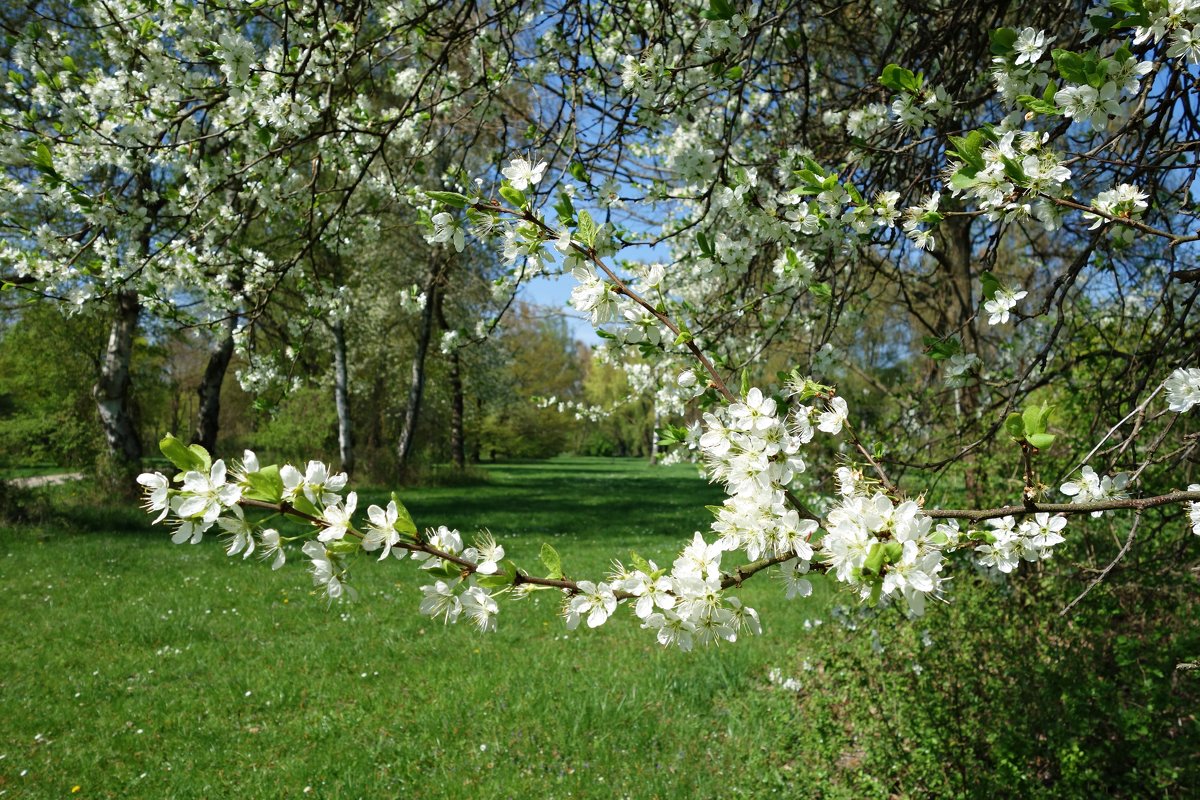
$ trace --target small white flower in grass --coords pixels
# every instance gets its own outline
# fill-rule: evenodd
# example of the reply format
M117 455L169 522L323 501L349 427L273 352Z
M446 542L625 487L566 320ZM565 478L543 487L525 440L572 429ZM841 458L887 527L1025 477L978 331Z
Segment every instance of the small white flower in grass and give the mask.
M400 536L396 530L395 525L398 519L398 509L395 501L391 501L385 509L376 505L371 505L368 509L368 514L371 524L365 532L362 542L362 548L369 552L382 548L381 561L391 555L393 546L400 541ZM403 558L403 552L398 550L395 554L398 558Z
M345 588L339 577L340 570L322 543L310 540L303 545L302 552L310 558L314 586L323 587L329 599L337 599L343 596Z
M474 546L466 549L462 554L465 559L476 564L476 573L483 575L492 575L498 571L498 564L505 558L505 551L502 545L497 544L491 534L485 532L476 539Z
M146 489L143 507L147 512L160 511L159 515L154 519L152 524L156 524L164 519L170 510L169 495L169 480L159 472L145 473L138 476L137 481Z
M1200 402L1200 368L1181 368L1175 370L1168 378L1165 385L1169 410L1180 413L1185 413Z
M276 571L284 565L286 558L282 545L281 535L275 528L262 530L259 534L259 547L261 551L261 556L264 560L274 556L271 567Z
M353 525L353 515L357 502L357 496L355 492L351 492L347 497L344 505L339 504L331 505L324 509L321 518L327 525L319 534L318 539L323 542L343 539Z
M527 160L523 158L514 158L507 167L502 170L502 174L517 191L525 191L529 186L538 184L542 178L547 167L547 162L541 162L534 166Z
M616 609L617 601L611 587L606 582L597 584L587 580L578 582L579 593L570 598L564 610L567 630L574 630L578 625L581 618L586 614L588 627L595 628L603 624Z
M481 632L491 632L496 630L497 624L496 618L499 608L493 597L480 587L474 586L467 589L461 598L462 610Z
M821 431L835 435L839 434L848 420L848 408L844 399L840 397L833 397L829 402L827 411L819 415L817 428Z
M451 582L439 580L433 584L419 587L424 595L419 607L420 613L436 618L442 617L444 624L455 623L463 608L461 601L454 591L459 582L457 579Z

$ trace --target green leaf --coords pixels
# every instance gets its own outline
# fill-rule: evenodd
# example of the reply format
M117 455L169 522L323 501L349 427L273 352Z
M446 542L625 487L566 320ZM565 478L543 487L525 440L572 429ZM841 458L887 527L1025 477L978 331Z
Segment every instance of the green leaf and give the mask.
M599 229L590 214L585 210L581 210L578 215L578 226L576 232L576 238L585 244L585 246L590 249L594 248L599 233Z
M393 527L398 532L402 534L406 534L414 538L417 537L418 529L408 510L400 500L397 494L393 491L390 495L390 499L395 503L397 510L397 520Z
M178 469L183 472L192 471L207 471L211 464L205 464L208 460L207 453L197 445L190 448L184 445L182 441L171 434L167 434L160 442L159 447L164 456ZM200 453L196 452L197 447ZM204 453L203 457L199 454Z
M499 190L500 195L514 207L519 209L525 207L527 199L524 193L505 183Z
M989 271L984 271L980 276L982 287L984 300L992 300L1001 287L1001 285L996 277Z
M569 168L569 173L577 180L585 184L589 183L590 178L582 163L575 161L577 162L572 162Z
M633 568L642 572L648 575L652 574L653 571L648 561L635 552L631 550L630 553L631 564Z
M560 579L563 575L561 563L561 558L557 551L549 543L543 543L540 550L539 559L548 571L547 578Z
M1018 103L1028 110L1037 113L1047 115L1062 115L1063 111L1052 102L1048 102L1030 95L1021 95L1017 97Z
M1025 434L1024 424L1020 413L1012 412L1006 418L1004 424L1005 431L1016 441L1023 441Z
M52 175L56 176L57 172L54 167L52 154L48 146L45 142L38 142L31 158L31 162L38 171L48 175Z
M885 66L879 79L882 85L899 93L904 92L915 94L920 91L923 81L923 76L914 73L910 70L893 63Z
M983 170L986 165L982 153L984 147L988 140L984 133L979 130L972 130L965 137L949 136L949 140L955 149L946 153L950 156L957 158L973 170L969 176L973 178L977 172Z
M434 577L448 579L454 579L461 576L463 568L451 562L447 561L443 561L439 565L426 571L430 575Z
M441 191L426 191L424 195L435 201L450 206L458 208L464 208L469 202L468 198L460 193Z
M269 465L254 473L246 474L246 480L250 485L250 490L243 493L246 498L277 504L282 501L284 487L278 465Z
M1051 54L1060 76L1069 83L1078 84L1088 84L1088 71L1083 57L1071 51L1060 49L1054 49Z
M961 352L962 348L961 340L955 335L945 339L929 336L924 336L923 341L927 353L933 360L938 361L947 359Z
M871 574L878 575L881 573L885 555L885 550L878 541L870 547L870 549L862 567L864 574Z
M966 191L976 185L977 181L974 170L963 169L956 172L951 177L950 184L955 189Z
M990 37L990 49L993 54L999 56L1006 56L1013 53L1015 43L1019 36L1018 32L1011 28L1001 28L991 32Z
M290 501L292 507L301 512L310 516L317 517L321 517L321 512L302 492Z
M512 585L515 581L518 570L516 564L510 560L505 560L499 565L500 569L492 575L482 576L477 573L475 575L475 580L477 584L485 588L492 589L501 588Z
M903 546L899 541L892 540L883 544L884 562L890 564L898 563L902 560Z
M828 300L832 298L832 290L828 283L821 282L812 284L808 287L808 291L815 296L821 299Z
M709 8L699 14L704 19L712 21L729 20L735 15L735 10L731 3L727 0L709 0Z
M1030 444L1039 450L1043 450L1049 448L1055 440L1056 436L1052 434L1042 433L1028 435L1027 438Z
M1046 405L1027 407L1022 414L1024 429L1027 438L1034 434L1041 434L1046 432L1048 418L1054 407Z

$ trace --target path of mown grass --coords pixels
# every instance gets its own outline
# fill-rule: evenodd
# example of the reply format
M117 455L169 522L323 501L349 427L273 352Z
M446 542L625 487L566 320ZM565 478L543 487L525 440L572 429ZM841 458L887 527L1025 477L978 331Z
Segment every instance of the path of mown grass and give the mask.
M769 667L794 665L795 640L803 634L804 608L787 604L773 580L751 582L740 595L763 614L765 635L693 654L661 650L626 610L599 631L565 632L550 592L529 602L504 604L498 633L483 637L464 625L448 628L417 615L419 576L409 564L363 562L355 573L360 602L330 607L314 596L298 558L277 573L260 563L228 559L217 541L174 547L163 528L149 529L136 513L80 513L65 529L0 529L0 792L12 797L214 798L226 797L455 798L796 796L779 755L799 745L794 699L765 680ZM491 529L521 565L532 567L541 541L553 542L572 576L602 576L612 558L632 549L665 565L692 531L705 526L718 493L686 466L652 469L637 461L559 459L493 467L486 485L404 492L417 524ZM359 507L384 498L369 492Z

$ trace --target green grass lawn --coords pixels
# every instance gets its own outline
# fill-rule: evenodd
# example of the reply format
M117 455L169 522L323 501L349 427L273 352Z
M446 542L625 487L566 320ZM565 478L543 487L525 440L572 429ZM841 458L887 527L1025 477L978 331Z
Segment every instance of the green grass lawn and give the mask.
M140 511L73 512L51 527L0 528L0 794L10 797L213 798L270 797L380 798L675 797L797 796L785 754L803 746L795 696L766 680L772 666L794 673L806 615L820 610L822 599L787 602L774 579L752 580L740 595L763 615L765 635L690 654L662 650L626 608L600 630L565 631L552 593L502 605L499 632L481 636L465 624L448 628L417 614L420 577L410 563L361 561L354 570L359 602L329 606L313 593L298 552L278 573L256 560L229 559L211 536L198 546L170 544L167 528L148 528ZM533 569L541 542L554 543L572 577L603 577L612 557L627 558L629 548L667 565L688 537L711 519L704 506L721 498L686 465L658 469L627 460L558 459L488 468L489 481L477 486L401 492L418 525L491 530L520 565ZM366 492L359 507L384 500L384 492ZM68 498L84 486L48 490Z

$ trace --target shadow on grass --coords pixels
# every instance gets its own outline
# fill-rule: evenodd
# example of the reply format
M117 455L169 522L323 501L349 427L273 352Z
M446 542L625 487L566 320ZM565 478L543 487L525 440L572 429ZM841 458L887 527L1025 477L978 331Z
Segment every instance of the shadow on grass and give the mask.
M581 457L485 464L477 467L484 479L468 485L398 488L397 492L421 527L445 525L469 532L486 527L500 537L523 534L550 535L575 534L591 538L636 534L679 539L707 526L712 516L703 506L721 502L721 491L699 479L691 466L654 467L641 460ZM11 491L0 509L0 522L19 531L40 535L69 533L86 534L117 531L124 535L162 537L167 529L151 525L151 518L135 502L104 495L91 480ZM358 510L363 513L370 504L386 504L390 487L364 488L359 493Z

